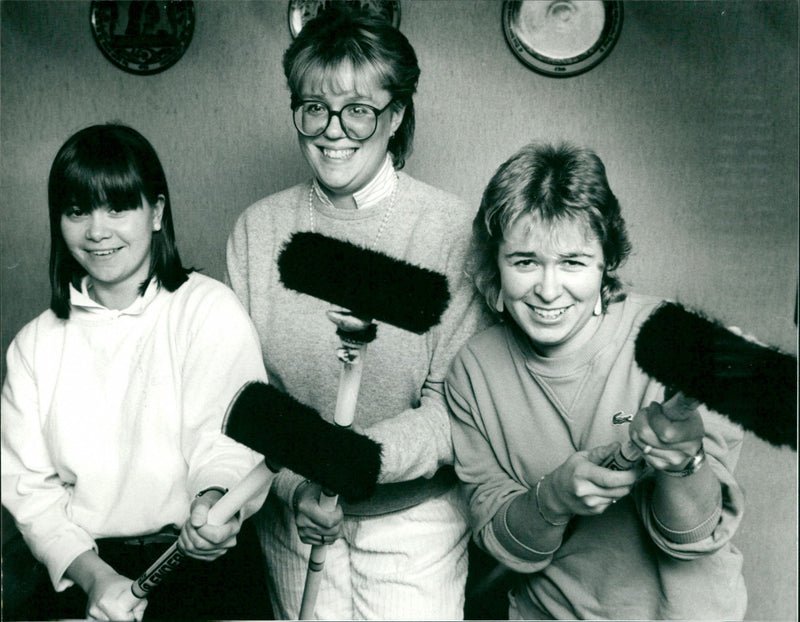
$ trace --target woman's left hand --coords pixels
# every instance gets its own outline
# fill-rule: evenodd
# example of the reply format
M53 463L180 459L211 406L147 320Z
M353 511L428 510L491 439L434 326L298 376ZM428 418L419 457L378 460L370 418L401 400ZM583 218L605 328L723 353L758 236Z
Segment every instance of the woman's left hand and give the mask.
M295 491L296 498L294 502L296 528L300 539L303 543L314 545L331 544L342 535L342 529L343 513L340 504L336 503L332 509L325 508L320 502L320 494L322 489L319 484L310 481L306 484L301 484Z
M641 451L646 462L656 470L678 471L701 450L704 433L703 421L697 409L699 402L685 396L679 392L662 404L654 402L637 413L631 423L630 434L631 438Z
M236 545L236 538L241 526L241 521L238 514L221 526L207 524L208 510L221 498L222 492L211 490L193 500L189 519L185 522L178 540L178 547L188 556L199 560L212 561L221 556Z

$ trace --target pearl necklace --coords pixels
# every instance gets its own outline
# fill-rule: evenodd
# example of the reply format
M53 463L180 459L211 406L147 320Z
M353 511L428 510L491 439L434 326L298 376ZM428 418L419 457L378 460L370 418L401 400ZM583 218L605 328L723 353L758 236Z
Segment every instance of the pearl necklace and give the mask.
M394 185L390 200L390 204L384 215L383 219L380 225L377 233L370 247L370 250L375 250L394 209L398 192L399 180L395 174ZM310 226L310 231L315 233L315 222L313 202L314 185L312 180L310 186L308 196L308 206Z

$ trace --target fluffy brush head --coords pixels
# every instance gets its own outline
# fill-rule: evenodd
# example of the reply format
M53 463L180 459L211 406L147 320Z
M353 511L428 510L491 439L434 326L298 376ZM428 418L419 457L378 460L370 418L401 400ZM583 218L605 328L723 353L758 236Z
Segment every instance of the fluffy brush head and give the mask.
M795 358L774 348L753 342L732 332L716 321L687 310L677 303L664 303L644 322L636 338L635 359L644 372L666 385L702 402L773 445L787 445L797 449L797 362Z
M244 386L230 406L225 421L223 431L229 437L264 455L268 463L286 467L350 501L364 500L374 493L381 464L379 444L368 437L324 421L316 411L269 385L259 382L253 382Z
M449 302L447 279L444 275L346 242L311 232L299 232L293 234L280 253L278 264L281 281L288 288L337 305L360 317L374 319L419 334L424 333L438 323Z

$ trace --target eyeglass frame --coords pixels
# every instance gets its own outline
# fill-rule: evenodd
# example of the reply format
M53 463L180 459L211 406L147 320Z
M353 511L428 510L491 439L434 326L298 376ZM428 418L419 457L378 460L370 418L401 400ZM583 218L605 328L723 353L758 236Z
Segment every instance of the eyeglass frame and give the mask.
M338 117L340 126L344 134L351 140L365 141L371 138L377 130L379 117L396 101L393 97L383 108L379 109L371 105L357 102L347 104L338 110L333 110L325 101L313 99L302 100L292 107L292 117L293 123L297 131L302 135L309 138L314 138L322 135L327 131L333 118ZM372 132L367 136L363 138L355 138L350 136L341 116L342 111L351 106L361 106L371 109L375 116L375 123ZM307 134L298 127L295 115L298 109L308 103L315 103L323 105L328 110L328 121L322 130L315 134Z

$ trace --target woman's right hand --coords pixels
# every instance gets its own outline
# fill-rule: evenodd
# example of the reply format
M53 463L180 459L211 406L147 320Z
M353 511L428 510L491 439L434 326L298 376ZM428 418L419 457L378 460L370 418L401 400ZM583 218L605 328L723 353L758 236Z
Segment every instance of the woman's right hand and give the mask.
M71 579L83 589L88 598L86 612L87 618L99 620L132 621L141 622L148 600L134 597L131 588L133 581L119 574L92 549L80 554L69 566L64 576Z
M321 485L307 480L297 487L294 494L293 505L297 530L301 541L311 545L330 544L341 536L343 512L338 502L332 510L327 509L320 504Z
M141 622L146 607L149 602L145 599L139 599L133 596L131 589L132 581L127 578L112 571L100 573L92 582L87 591L88 599L86 613L88 619L98 620L127 621L133 620Z
M574 454L541 481L539 501L545 505L545 511L548 516L565 517L572 515L599 515L619 499L629 494L640 473L638 468L626 471L615 471L599 465L616 452L620 445L616 442L612 444L596 447L589 451L579 451Z

